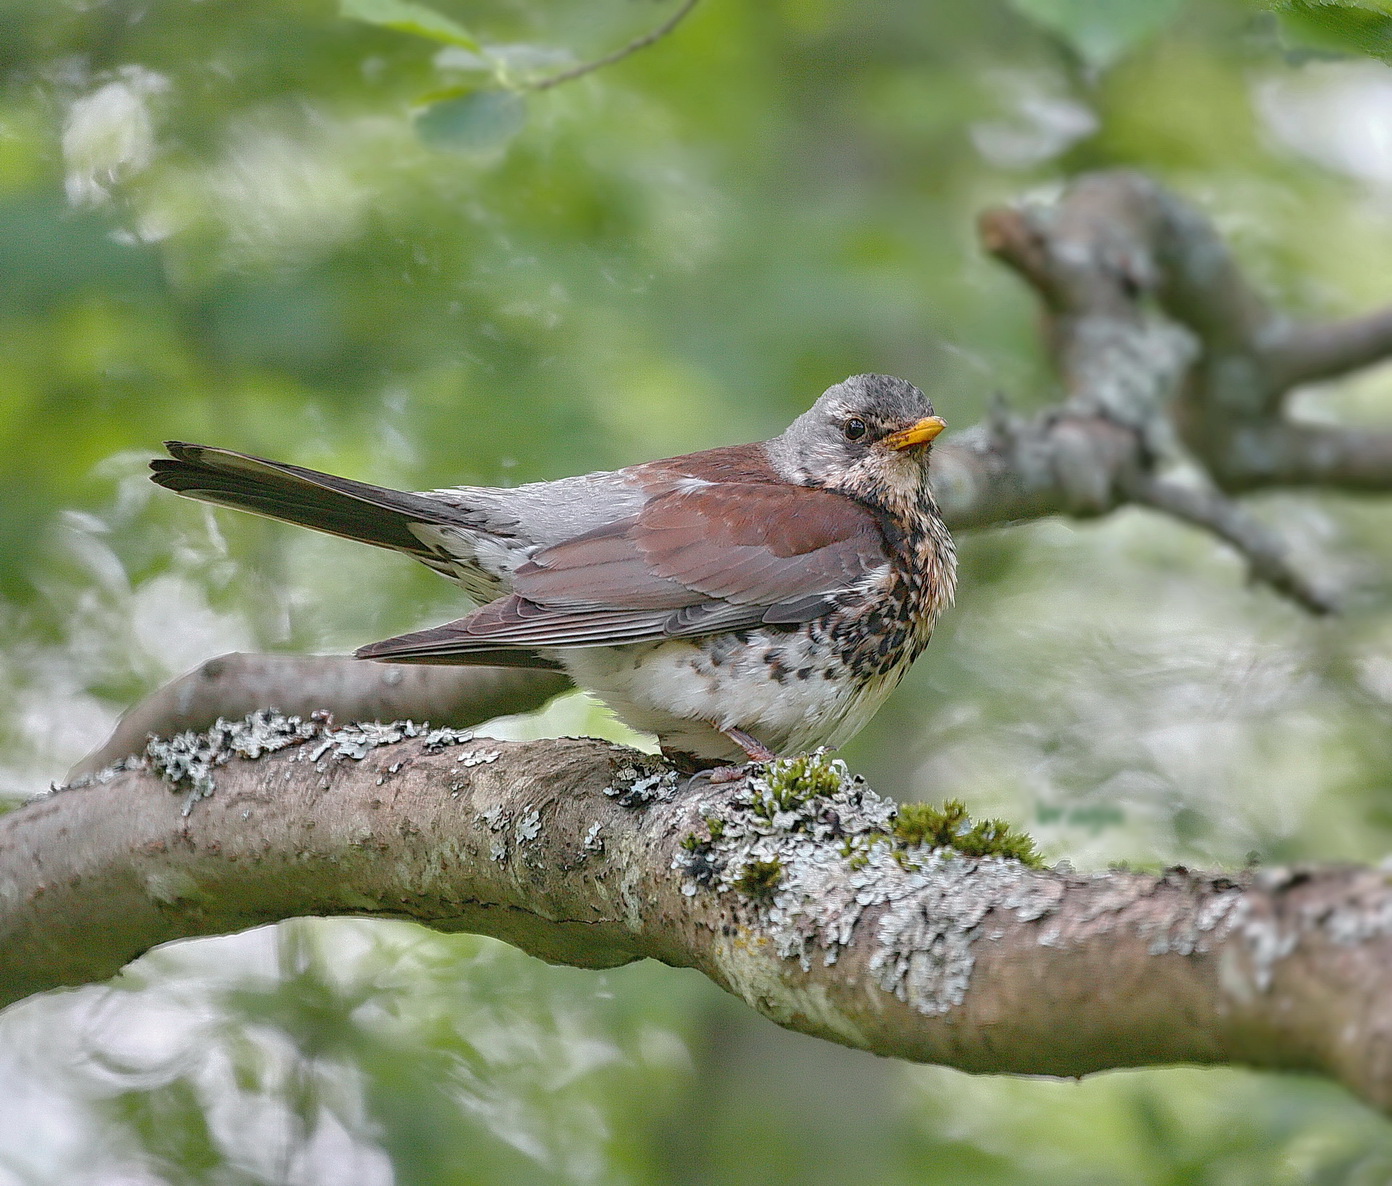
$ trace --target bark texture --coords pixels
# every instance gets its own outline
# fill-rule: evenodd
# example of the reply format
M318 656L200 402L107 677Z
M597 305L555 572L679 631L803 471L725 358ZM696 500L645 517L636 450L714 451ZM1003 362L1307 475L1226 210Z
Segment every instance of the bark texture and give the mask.
M1233 1063L1328 1073L1377 1107L1392 1111L1392 883L1383 871L1348 869L1275 870L1236 878L1187 872L1075 874L907 843L893 833L896 808L828 758L753 768L743 782L688 784L657 759L591 739L509 744L402 724L341 727L260 713L243 723L152 745L143 760L31 803L0 820L0 1001L109 977L150 946L188 936L224 933L299 915L347 915L412 919L440 930L490 933L549 961L599 969L646 957L697 969L781 1025L880 1054L980 1071L1062 1075L1160 1063Z

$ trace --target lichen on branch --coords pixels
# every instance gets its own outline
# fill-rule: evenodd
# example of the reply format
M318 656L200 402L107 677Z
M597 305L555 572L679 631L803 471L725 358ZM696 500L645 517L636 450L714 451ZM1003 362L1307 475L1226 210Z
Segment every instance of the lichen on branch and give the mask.
M1392 887L1376 869L1272 870L1246 875L1082 873L1031 867L1017 833L971 822L956 806L901 809L825 754L754 767L730 784L686 779L654 757L588 739L505 743L411 723L353 726L264 715L171 744L155 741L148 756L0 817L0 1001L109 977L151 945L309 914L413 919L435 929L492 934L553 962L604 968L647 957L698 969L779 1024L885 1055L982 1071L1077 1075L1109 1067L1195 1061L1315 1069L1335 1076L1378 1106L1392 1110L1392 1005L1383 989L1392 966Z

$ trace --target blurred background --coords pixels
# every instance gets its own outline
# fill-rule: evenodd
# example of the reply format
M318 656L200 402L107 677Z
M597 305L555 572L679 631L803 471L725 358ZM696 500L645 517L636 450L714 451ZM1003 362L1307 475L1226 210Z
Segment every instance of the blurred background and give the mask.
M207 657L234 649L327 653L459 615L451 586L398 557L166 496L143 477L162 438L203 440L399 487L522 483L771 435L847 373L896 372L926 387L955 428L977 421L996 392L1026 410L1055 398L1029 293L976 247L972 220L985 205L1054 189L1078 170L1124 164L1148 170L1210 213L1270 300L1302 317L1338 316L1392 300L1392 34L1387 6L1209 0L704 0L669 38L605 71L523 98L498 87L597 57L667 19L672 0L438 0L441 19L389 0L116 0L0 0L0 766L0 791L9 807L40 791L106 735L122 707ZM186 1183L1385 1183L1392 1179L1392 1128L1329 1084L1219 1069L1113 1073L1081 1083L983 1078L883 1061L778 1030L694 974L645 963L603 974L548 967L496 942L383 922L308 921L154 952L110 985L36 998L0 1016L0 1183ZM844 756L882 792L903 799L956 797L1031 830L1048 859L1084 868L1383 858L1392 848L1392 507L1374 499L1265 495L1258 510L1351 589L1349 613L1322 623L1243 583L1240 565L1207 538L1141 511L1087 524L1056 520L964 537L960 603L899 693ZM1299 393L1301 415L1370 424L1392 421L1392 373ZM578 693L492 729L498 736L627 735Z

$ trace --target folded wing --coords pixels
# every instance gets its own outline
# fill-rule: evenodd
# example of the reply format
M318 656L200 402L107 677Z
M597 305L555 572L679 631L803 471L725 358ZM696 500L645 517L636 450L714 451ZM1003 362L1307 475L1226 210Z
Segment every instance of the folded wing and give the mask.
M513 592L448 625L386 640L361 649L359 657L418 662L480 662L479 654L504 648L542 649L599 646L697 636L767 624L794 625L827 614L843 596L852 595L889 562L884 540L875 514L861 504L834 492L776 482L689 483L655 497L638 513L541 550L513 573Z

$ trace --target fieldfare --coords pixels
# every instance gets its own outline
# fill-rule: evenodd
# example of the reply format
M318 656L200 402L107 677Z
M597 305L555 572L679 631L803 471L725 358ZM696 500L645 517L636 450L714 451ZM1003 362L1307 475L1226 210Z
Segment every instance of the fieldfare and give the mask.
M953 600L956 567L954 546L929 488L930 444L945 426L919 388L894 377L860 374L830 388L783 433L766 442L724 447L626 468L505 489L461 486L419 493L399 492L219 448L169 441L170 458L153 461L153 481L173 491L406 553L456 582L480 606L458 621L364 646L358 657L392 662L505 665L564 670L632 727L656 734L665 753L692 768L840 745L860 730L926 646L936 618Z

